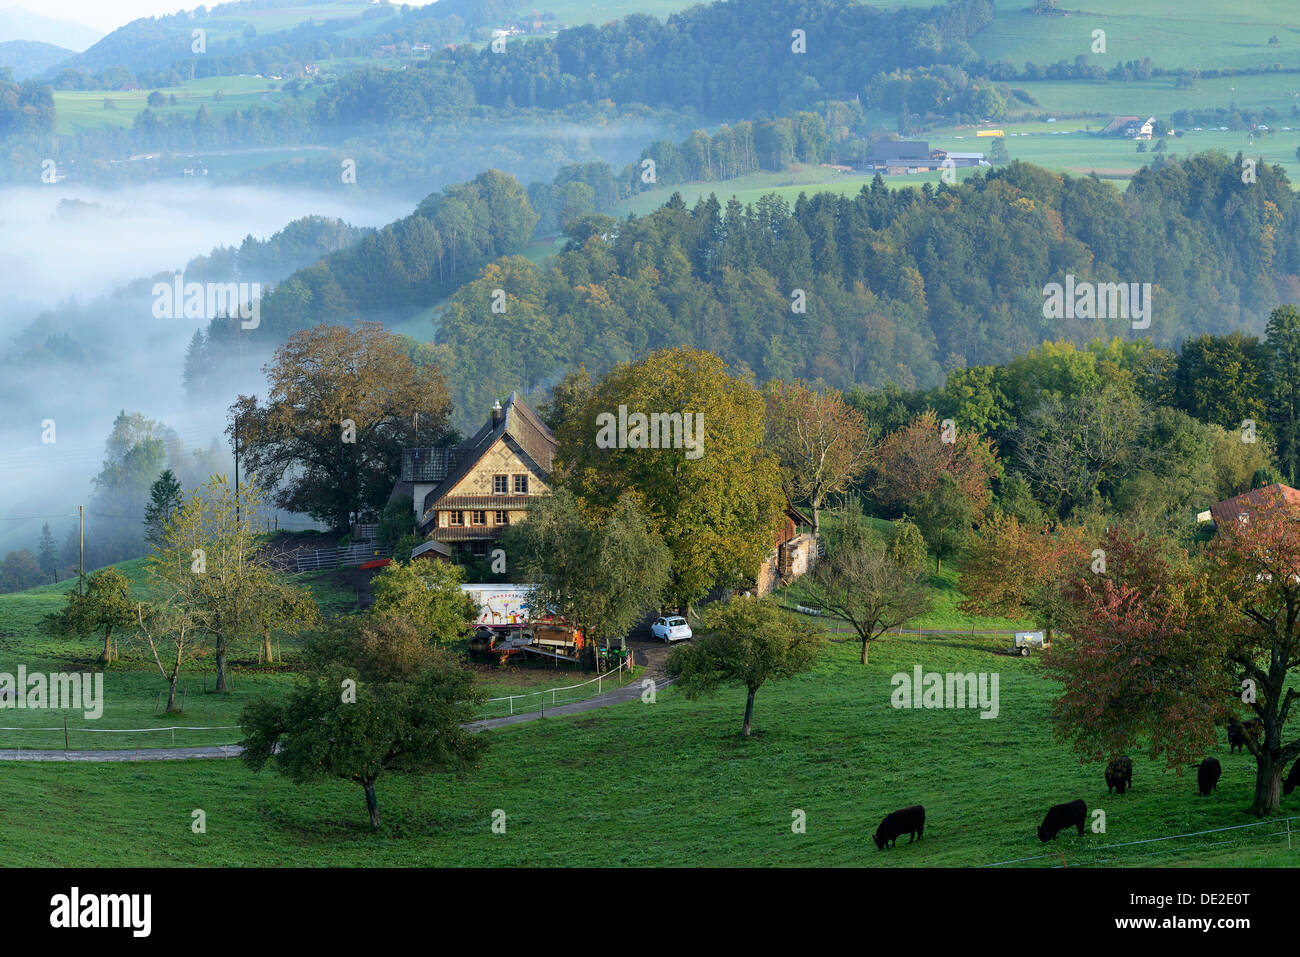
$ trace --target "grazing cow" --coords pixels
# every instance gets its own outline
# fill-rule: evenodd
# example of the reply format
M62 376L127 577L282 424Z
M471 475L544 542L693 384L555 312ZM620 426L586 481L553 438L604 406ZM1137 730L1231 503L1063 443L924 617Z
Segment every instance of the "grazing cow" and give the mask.
M1132 762L1128 755L1110 759L1105 770L1105 777L1109 794L1113 789L1122 795L1131 784L1132 778Z
M1057 805L1051 807L1043 823L1037 830L1040 841L1045 842L1055 839L1058 832L1071 826L1076 826L1079 837L1084 834L1084 826L1087 810L1085 801L1081 799Z
M1284 795L1290 795L1295 788L1300 785L1300 759L1293 765L1283 785L1283 791Z
M895 846L897 837L906 834L911 835L909 844L923 836L925 813L923 806L915 805L888 814L881 822L873 838L878 849L882 850L887 846Z
M1234 753L1244 748L1245 742L1244 736L1235 725L1229 724L1228 729L1228 740L1230 747L1230 753ZM1262 722L1258 717L1244 723L1246 731L1254 741L1258 743Z
M1209 796L1211 792L1216 786L1222 772L1220 762L1213 758L1207 758L1202 761L1197 770L1198 786L1200 796Z

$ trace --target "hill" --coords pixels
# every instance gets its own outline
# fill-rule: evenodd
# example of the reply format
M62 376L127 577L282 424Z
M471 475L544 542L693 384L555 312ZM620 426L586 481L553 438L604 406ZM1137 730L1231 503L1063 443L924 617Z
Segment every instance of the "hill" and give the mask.
M24 40L63 47L75 52L83 51L95 43L103 36L101 32L79 22L47 16L19 7L0 8L0 41Z
M38 74L63 62L75 54L72 50L44 42L24 40L0 41L0 68L9 68L18 81Z

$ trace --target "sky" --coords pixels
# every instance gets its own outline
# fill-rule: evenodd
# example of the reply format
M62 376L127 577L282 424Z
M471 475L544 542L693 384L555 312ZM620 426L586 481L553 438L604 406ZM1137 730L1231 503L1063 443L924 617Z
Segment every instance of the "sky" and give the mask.
M178 0L45 0L22 2L0 0L0 7L19 7L44 16L75 21L107 33L135 19L176 13L181 10L190 10L202 5L214 7L220 0L185 2ZM424 6L424 0L407 0L411 6Z

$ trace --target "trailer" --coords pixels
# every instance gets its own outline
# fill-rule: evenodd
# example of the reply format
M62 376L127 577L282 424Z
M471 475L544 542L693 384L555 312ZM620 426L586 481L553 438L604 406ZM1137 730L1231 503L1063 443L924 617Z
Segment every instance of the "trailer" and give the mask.
M1040 631L1016 632L1014 640L1013 652L1023 657L1027 657L1033 649L1042 650L1051 646L1045 640L1044 632Z
M498 629L522 630L531 618L530 597L533 590L532 585L482 583L484 584L461 584L461 590L471 598L479 608L479 613L474 622L475 626L485 626Z

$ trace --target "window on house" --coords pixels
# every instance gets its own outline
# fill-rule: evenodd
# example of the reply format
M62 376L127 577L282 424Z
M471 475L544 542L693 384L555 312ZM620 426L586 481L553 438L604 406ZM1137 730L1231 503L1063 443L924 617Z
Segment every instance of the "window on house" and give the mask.
M509 525L509 511L497 510L494 516L495 524L498 526L505 526Z
M474 510L472 513L472 524L477 526L486 525L486 510Z
M509 476L505 475L493 475L493 494L501 495L508 494L509 490Z
M513 489L515 494L528 494L529 488L529 476L526 474L513 476Z
M464 511L452 511L450 514L450 524L453 526L464 526Z

